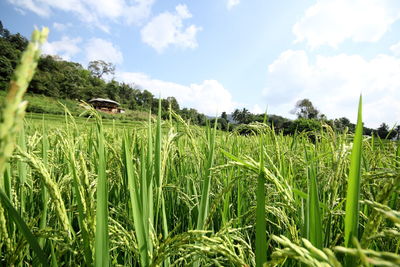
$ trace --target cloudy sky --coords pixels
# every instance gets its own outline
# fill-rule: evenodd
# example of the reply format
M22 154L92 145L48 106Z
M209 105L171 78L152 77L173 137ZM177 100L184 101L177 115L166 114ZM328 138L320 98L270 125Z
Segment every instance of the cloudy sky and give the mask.
M237 108L247 107L252 112L261 113L268 107L268 112L294 118L290 113L298 99L309 98L319 110L330 118L346 116L355 122L358 97L362 93L364 100L364 120L367 126L376 127L383 122L393 125L400 121L400 0L224 0L178 1L144 0L2 0L0 4L0 18L6 28L29 37L34 25L50 27L49 41L44 48L46 54L56 54L68 60L79 62L86 67L90 60L101 59L115 63L117 68L116 79L141 86L162 97L175 96L182 106L192 107L208 115L215 115L225 111L230 112Z

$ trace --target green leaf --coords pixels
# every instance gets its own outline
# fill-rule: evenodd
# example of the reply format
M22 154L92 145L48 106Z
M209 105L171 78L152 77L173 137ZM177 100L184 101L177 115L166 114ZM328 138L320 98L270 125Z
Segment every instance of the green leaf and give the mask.
M307 173L308 179L308 194L309 198L307 200L307 217L308 215L307 222L307 238L316 248L322 249L322 243L323 237L322 224L320 212L318 192L317 183L317 169L315 159L315 157L312 159L306 150L306 157L308 164L308 169Z
M106 174L106 157L103 132L101 119L99 119L97 123L98 130L97 134L98 138L98 159L97 172L98 176L97 187L97 196L96 219L95 248L95 266L109 267L109 244L108 221L108 186Z
M26 239L29 244L36 254L39 260L43 266L48 266L47 258L44 253L36 239L31 232L25 222L19 214L17 210L15 209L3 190L1 188L0 190L0 197L2 202L4 206L7 210L9 215L14 221L18 228Z
M265 207L265 184L264 159L264 147L263 136L261 133L260 140L260 158L259 173L257 178L256 201L256 267L262 267L265 262L266 262L267 258L267 251L266 230Z
M361 166L362 144L362 135L363 131L362 118L362 96L360 96L358 111L358 116L356 128L351 156L350 169L348 181L348 186L346 200L345 228L345 247L353 247L352 241L353 237L358 238L359 209L360 188L361 178ZM346 266L354 266L354 262L353 259L348 257L346 261Z

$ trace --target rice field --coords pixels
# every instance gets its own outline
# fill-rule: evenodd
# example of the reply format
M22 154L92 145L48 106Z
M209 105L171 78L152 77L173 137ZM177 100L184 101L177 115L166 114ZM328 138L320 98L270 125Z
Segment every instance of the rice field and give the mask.
M214 125L203 128L190 125L171 110L169 120L161 120L160 114L132 127L121 125L105 124L95 111L91 111L92 118L89 123L77 123L76 119L68 114L55 125L52 121L24 120L23 88L29 80L24 71L24 64L33 64L42 35L38 34L27 51L11 87L0 125L0 264L6 266L225 266L356 266L400 266L399 248L400 244L400 147L398 142L362 137L362 102L360 97L356 134L336 133L327 125L318 133L298 133L292 136L276 133L272 126L262 123L252 125L253 133L247 136L217 131Z

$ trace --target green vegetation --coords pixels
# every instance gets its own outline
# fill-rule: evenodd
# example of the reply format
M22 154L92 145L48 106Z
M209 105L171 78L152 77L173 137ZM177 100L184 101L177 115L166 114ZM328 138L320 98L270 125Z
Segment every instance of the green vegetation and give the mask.
M7 181L13 205L38 242L42 239L43 252L49 263L54 250L58 265L67 265L100 262L94 255L108 256L110 265L134 265L169 264L188 265L199 261L199 266L218 263L225 266L256 265L256 259L296 266L298 261L315 264L344 262L345 252L383 262L391 262L392 266L398 264L399 229L395 224L398 218L399 201L391 202L392 196L399 193L398 164L396 160L397 143L381 145L368 139L363 139L364 158L361 166L359 224L359 240L366 240L360 249L353 245L345 249L345 217L348 173L350 169L351 135L335 134L330 128L317 134L317 141L313 144L305 133L292 136L277 135L269 126L259 125L259 136L242 136L234 133L216 132L213 165L209 168L213 129L206 130L184 124L172 125L170 121L159 121L164 131L159 135L157 123L148 123L146 128L115 129L104 126L104 150L100 147L102 139L95 122L87 127L76 123L70 116L67 121L54 128L44 120L44 127L33 127L29 119L25 125L25 153L19 148L11 159ZM25 242L26 238L6 214L6 228L12 245L2 242L2 261L11 264L34 261L35 253L32 246ZM102 213L100 222L107 221L99 200L99 192L108 193L108 228L98 233L96 219ZM15 166L25 162L26 179L23 183L18 179L20 171ZM97 236L109 239L109 248L95 246ZM108 191L100 190L100 176L106 177ZM45 227L41 228L42 208L47 207ZM48 192L52 192L45 203L42 196L42 183ZM203 198L208 200L210 207L200 214ZM65 208L57 211L58 199L57 191ZM100 159L100 151L106 151L106 161ZM257 238L264 239L258 247ZM256 258L257 251L262 251L262 255ZM320 219L314 215L319 211Z
M173 108L168 111L169 120L162 120L162 100L158 102L156 120L149 114L148 121L138 126L112 123L108 125L95 110L87 110L88 118L76 118L66 109L64 119L55 125L53 121L34 117L24 120L27 103L22 100L39 58L38 48L46 36L46 30L35 32L10 85L2 111L0 133L0 264L10 266L30 265L55 266L91 265L100 266L257 266L298 266L302 264L310 266L399 266L400 230L399 195L400 189L400 145L398 141L383 141L378 137L363 137L361 98L355 135L336 131L328 124L322 122L317 130L311 133L298 131L291 135L285 135L268 124L265 116L262 122L249 125L252 134L242 135L237 131L227 132L217 130L218 121L206 127L191 126Z

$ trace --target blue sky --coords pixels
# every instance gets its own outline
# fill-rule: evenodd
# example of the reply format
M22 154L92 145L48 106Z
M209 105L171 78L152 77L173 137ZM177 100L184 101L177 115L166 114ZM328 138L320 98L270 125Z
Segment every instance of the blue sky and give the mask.
M376 127L383 121L392 126L400 120L400 1L396 0L209 0L196 1L126 0L62 0L6 0L0 2L0 19L9 30L29 36L34 26L46 26L50 28L49 42L44 46L44 53L58 55L66 59L79 62L85 67L90 60L102 59L116 64L115 79L129 83L134 83L162 97L175 96L183 107L192 107L208 115L215 115L225 111L230 112L237 108L247 107L251 112L262 113L268 106L268 112L292 118L290 112L298 99L309 98L319 110L330 118L346 116L355 122L358 97L362 92L364 99L364 120L367 126Z

